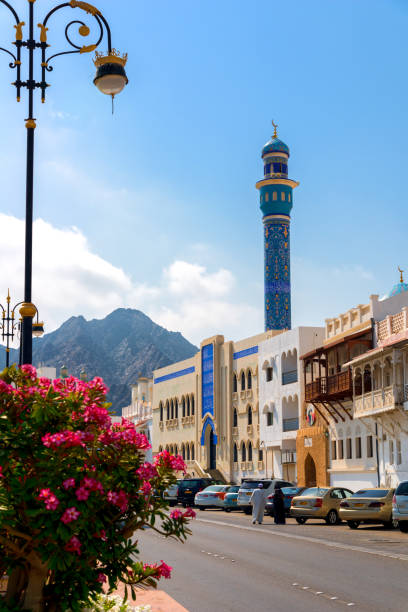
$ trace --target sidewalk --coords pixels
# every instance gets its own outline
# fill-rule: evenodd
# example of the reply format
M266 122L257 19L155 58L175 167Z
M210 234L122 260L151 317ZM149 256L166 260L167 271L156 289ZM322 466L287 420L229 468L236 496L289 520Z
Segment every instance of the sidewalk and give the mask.
M133 602L133 600L129 599L129 604L133 606L138 606L144 604L148 604L152 607L152 612L190 612L185 608L179 604L166 593L164 591L151 589L147 590L137 589L137 595L136 602ZM124 587L122 584L115 593L121 596L124 596Z

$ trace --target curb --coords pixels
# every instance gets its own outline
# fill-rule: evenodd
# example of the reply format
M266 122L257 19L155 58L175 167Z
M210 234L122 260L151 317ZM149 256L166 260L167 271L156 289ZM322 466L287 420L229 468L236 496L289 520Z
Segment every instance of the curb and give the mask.
M152 612L189 612L188 610L169 596L168 594L161 590L156 590L150 589L146 590L142 589L136 589L137 596L135 603L130 598L129 604L133 606L137 606L149 604L152 608ZM124 594L124 586L121 585L114 593L122 597Z

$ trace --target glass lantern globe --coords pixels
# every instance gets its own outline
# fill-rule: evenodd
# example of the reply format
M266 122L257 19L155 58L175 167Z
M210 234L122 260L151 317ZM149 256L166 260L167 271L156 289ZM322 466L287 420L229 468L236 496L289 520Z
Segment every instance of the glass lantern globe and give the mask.
M120 93L128 83L128 80L125 69L125 65L127 60L127 55L121 57L114 49L110 54L106 56L97 55L94 62L97 69L95 78L93 82L100 91L106 95L114 96Z
M41 337L44 333L44 323L42 322L37 322L32 324L32 335L35 337Z

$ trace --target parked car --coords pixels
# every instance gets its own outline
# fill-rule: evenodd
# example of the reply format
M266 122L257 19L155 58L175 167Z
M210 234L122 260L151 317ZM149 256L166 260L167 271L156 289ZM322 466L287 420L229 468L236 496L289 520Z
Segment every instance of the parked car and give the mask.
M211 485L216 483L212 479L208 478L190 478L182 480L178 483L178 490L177 501L185 507L194 505L194 500L196 493Z
M195 496L194 501L194 505L198 507L200 510L204 510L207 508L221 508L223 504L224 497L230 485L210 485L203 490L198 492Z
M297 487L294 486L290 487L280 487L284 497L284 506L286 514L289 515L290 511L291 503L293 498L301 493L306 487ZM272 495L268 495L267 500L266 507L266 511L270 516L274 516L274 510L273 493Z
M340 502L339 518L346 521L351 529L356 529L362 523L382 524L387 527L393 527L392 512L392 500L395 489L385 488L374 488L370 489L362 489L358 491L346 500Z
M249 502L254 489L258 488L258 484L263 483L263 489L265 492L266 497L274 494L275 488L280 488L288 486L295 486L291 483L281 479L259 479L243 478L238 492L237 503L238 507L243 510L247 514L251 514L252 508Z
M231 485L225 494L222 506L225 512L231 512L232 510L236 510L240 509L237 504L238 493L240 486L238 485Z
M178 496L178 485L180 481L181 480L177 480L177 483L171 485L166 489L164 490L163 495L164 500L168 502L170 506L174 506L177 504Z
M404 533L408 533L408 481L402 481L398 486L395 491L394 497L392 502L393 508L392 515L394 520L398 521L399 529Z
M350 490L342 487L311 487L304 490L300 495L293 498L290 511L290 516L294 517L299 524L303 524L309 519L324 519L328 525L335 525L341 522L339 516L340 504L342 500L350 497L354 493Z

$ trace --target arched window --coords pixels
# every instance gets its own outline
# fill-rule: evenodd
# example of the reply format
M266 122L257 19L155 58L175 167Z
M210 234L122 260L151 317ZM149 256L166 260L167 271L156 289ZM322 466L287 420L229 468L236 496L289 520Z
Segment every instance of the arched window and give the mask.
M194 443L192 443L191 448L191 460L195 461L195 447Z
M250 441L248 444L248 461L252 461L252 444Z
M185 403L185 399L183 396L182 401L182 416L185 417L186 415L186 414L185 407L186 409Z
M182 444L181 451L183 460L185 460L186 456L185 458L185 448L184 444Z
M268 202L269 200L269 194L270 193L266 192L265 197L265 202Z
M238 461L238 451L236 443L234 443L233 452L233 459L234 463L237 463Z
M233 427L238 427L238 417L236 408L234 408L233 415Z
M161 446L159 446L159 452L161 453L163 451L163 447Z
M237 388L237 377L235 373L233 375L233 392L235 392L236 393L238 389Z
M244 463L246 460L246 448L245 443L242 443L241 454L241 459Z
M248 425L252 425L253 420L252 417L252 407L250 406L248 406L247 417L248 415Z
M263 449L259 448L258 455L258 459L260 462L263 461Z
M195 413L195 404L194 395L192 395L191 398L191 415L194 415Z
M178 449L177 445L175 445L174 449L174 453L177 457L178 453Z
M174 419L174 404L172 399L170 403L171 409L171 419Z
M245 390L245 374L246 373L242 372L241 377L241 390Z
M276 201L277 199L277 192L273 192L273 200Z
M169 403L167 399L166 404L166 410L167 420L171 419L170 418L170 412Z
M187 416L190 416L190 399L188 395L187 398Z
M285 201L285 192L282 191L281 194L281 200L284 201Z
M161 401L159 405L160 413L160 420L162 423L163 419L163 405Z
M178 419L178 401L176 397L175 402L175 418Z
M190 448L189 444L187 444L186 449L187 453L186 451L186 458L189 462L190 458Z
M247 383L247 387L248 389L252 389L252 375L250 369L248 372Z

